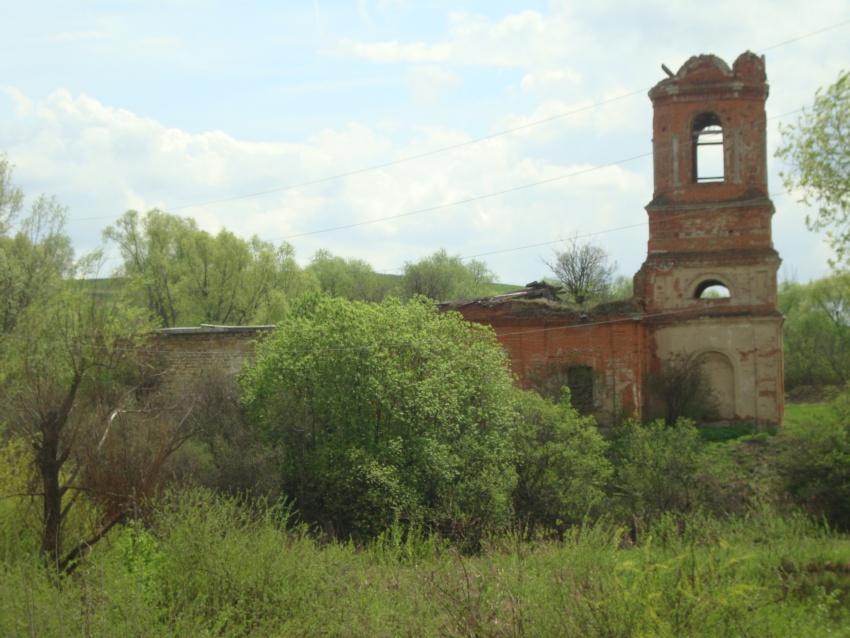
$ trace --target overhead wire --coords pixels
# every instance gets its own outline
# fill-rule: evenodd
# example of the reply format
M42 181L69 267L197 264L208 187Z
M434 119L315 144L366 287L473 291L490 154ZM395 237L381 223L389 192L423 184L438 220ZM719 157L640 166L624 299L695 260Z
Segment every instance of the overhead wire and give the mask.
M531 183L448 203L395 215L289 236L263 239L262 241L273 242L284 241L302 236L334 231L359 226L436 211L522 190L608 168L628 162L652 156L654 152L650 152L575 171L537 182ZM535 244L510 247L475 255L461 256L462 260L474 259L479 257L550 245L560 243L560 239ZM595 231L578 235L576 239L583 239L609 233L648 225L648 220L638 223ZM784 196L788 191L760 196L749 202L735 202L727 204L714 204L713 208L718 208L750 204L765 198ZM801 112L802 108L766 118L768 122ZM384 269L375 272L386 274L403 270L403 266ZM676 218L700 212L695 210L694 213L684 213ZM204 288L206 292L216 288ZM118 259L111 257L106 260Z
M550 178L464 199L388 216L290 235L271 238L263 238L262 241L274 242L285 241L302 237L369 225L431 212L462 205L511 193L606 169L640 159L653 156L653 151L573 171ZM766 119L770 121L783 118L800 112L802 107ZM623 229L621 228L599 231L586 235L591 236ZM497 254L501 252L510 252L515 249L509 248L501 251L494 251L488 254ZM400 267L393 269L384 269L378 272L390 272L402 269ZM628 227L636 227L643 224L636 224ZM475 257L462 257L462 259L470 259ZM117 258L110 256L109 260Z
M386 162L328 176L275 188L238 195L177 206L167 206L164 210L175 211L248 199L337 180L436 155L507 135L589 110L644 93L653 87L645 87L554 115L448 146ZM837 23L767 47L758 50L757 53L762 53L850 24L850 19ZM68 221L87 221L118 218L120 215L68 219Z
M649 88L637 90L593 103L538 120L452 145L370 166L324 177L266 190L185 205L163 207L169 212L248 199L324 183L378 170L455 150L530 128L572 115L597 108L623 99L645 93ZM72 219L68 221L87 221L119 218L120 214L115 216L102 216Z
M643 93L649 89L644 88L515 127L453 145L384 163L297 184L232 197L175 207L169 210L180 210L207 205L239 200L335 180L446 152L533 127ZM651 156L650 152L534 182L498 191L395 215L264 240L274 242L367 225L422 214L528 189ZM773 49L849 24L847 20L759 50L759 53ZM536 244L513 247L462 257L468 259L554 244L562 240L555 240ZM584 238L646 225L648 221L634 224L587 233L578 237ZM769 119L775 119L799 112L801 108ZM114 218L106 217L79 218L68 221Z

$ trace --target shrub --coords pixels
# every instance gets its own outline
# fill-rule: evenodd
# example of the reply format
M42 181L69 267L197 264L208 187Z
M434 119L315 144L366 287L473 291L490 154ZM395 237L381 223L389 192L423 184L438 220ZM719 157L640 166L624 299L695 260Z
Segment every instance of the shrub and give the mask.
M307 521L319 524L335 537L371 539L397 520L431 526L457 538L471 538L508 524L512 516L511 496L516 480L510 437L515 420L512 408L513 386L505 355L490 328L465 322L458 313L439 313L431 303L421 298L407 304L392 299L376 305L315 295L301 298L275 332L258 346L255 365L247 369L242 379L244 406L269 445L278 449L283 490Z
M793 500L808 513L823 517L832 525L842 530L850 531L850 387L837 395L830 404L827 417L815 423L799 424L785 432L790 440L785 452L779 461L784 486Z
M206 375L190 388L187 394L193 397L192 418L198 426L198 434L182 448L175 463L177 472L183 481L213 489L233 496L249 494L275 501L279 497L278 462L273 449L263 443L257 429L246 416L240 404L238 385L231 376L221 372Z
M532 391L518 391L517 407L518 423L515 435L518 482L514 495L514 505L517 517L532 532L538 528L555 530L562 534L568 526L580 523L604 497L604 488L611 475L611 464L605 457L606 444L598 432L595 420L591 417L582 417L570 404L569 392L565 388L563 400L557 405Z
M616 513L633 525L635 534L640 532L666 512L685 512L691 510L695 504L696 489L702 444L696 427L690 421L680 420L672 428L660 420L643 424L635 420L628 420L615 429L610 455L614 468L612 497Z
M718 410L718 401L709 377L698 357L691 353L678 353L663 361L661 370L649 379L653 392L663 401L665 408L664 418L668 425L672 425L681 419L688 419L698 423L704 419L716 417Z
M38 549L38 513L33 499L29 496L32 491L30 483L31 465L27 443L22 437L12 437L5 434L0 425L0 557L31 553Z

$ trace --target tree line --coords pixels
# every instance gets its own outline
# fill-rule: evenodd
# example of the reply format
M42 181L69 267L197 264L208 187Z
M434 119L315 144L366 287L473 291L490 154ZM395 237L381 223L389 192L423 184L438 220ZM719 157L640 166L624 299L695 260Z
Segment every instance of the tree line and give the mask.
M194 220L154 209L144 214L130 210L104 232L104 238L118 246L122 263L115 274L134 291L136 300L147 308L153 320L162 327L187 326L202 324L240 325L276 323L290 301L311 290L350 300L379 301L390 296L405 298L423 295L438 301L485 296L494 290L494 274L482 261L462 259L442 249L416 262L406 262L400 276L382 275L364 260L338 256L325 249L317 251L303 269L296 263L293 247L284 241L278 244L255 237L244 239L225 229L214 235L199 228Z

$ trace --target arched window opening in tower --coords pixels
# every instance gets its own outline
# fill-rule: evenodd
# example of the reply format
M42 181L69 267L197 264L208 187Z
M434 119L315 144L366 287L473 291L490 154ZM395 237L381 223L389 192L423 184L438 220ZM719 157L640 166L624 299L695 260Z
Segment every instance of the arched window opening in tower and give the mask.
M724 160L724 136L720 119L715 113L702 113L695 119L693 129L693 156L694 164L693 169L694 181L700 183L721 182L725 179Z
M731 293L728 287L719 280L710 279L699 284L696 288L694 294L694 298L699 299L712 299L727 298L731 296Z

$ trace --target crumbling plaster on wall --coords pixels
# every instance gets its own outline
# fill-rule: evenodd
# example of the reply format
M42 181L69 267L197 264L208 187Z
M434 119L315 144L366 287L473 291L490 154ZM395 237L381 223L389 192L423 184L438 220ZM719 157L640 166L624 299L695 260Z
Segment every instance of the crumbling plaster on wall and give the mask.
M734 398L735 412L734 419L764 423L779 423L782 417L780 396L782 392L782 375L776 366L781 366L781 343L778 338L781 327L781 317L706 317L654 328L655 358L659 361L680 353L686 353L698 356L711 352L720 353L730 362L734 375Z

